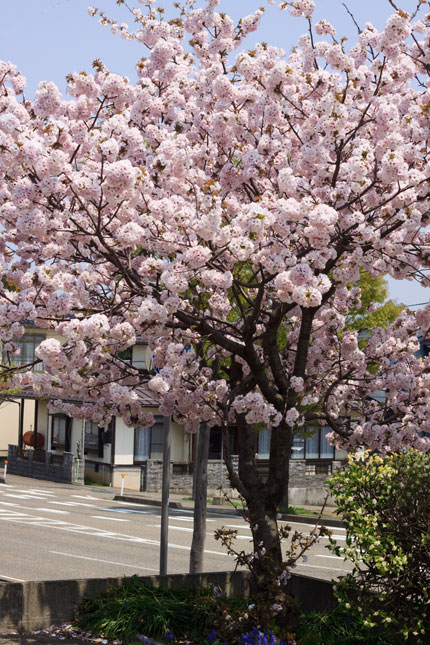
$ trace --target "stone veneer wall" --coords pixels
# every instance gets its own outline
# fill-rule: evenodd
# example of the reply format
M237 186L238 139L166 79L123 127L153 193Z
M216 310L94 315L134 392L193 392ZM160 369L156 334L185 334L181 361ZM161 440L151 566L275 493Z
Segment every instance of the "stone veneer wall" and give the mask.
M72 453L66 452L62 454L62 464L51 464L51 452L45 451L45 461L34 461L34 450L28 450L28 458L23 459L18 457L18 446L14 445L9 445L8 452L8 463L7 472L10 474L64 483L83 483L82 461L78 466Z
M317 474L306 474L306 460L298 460L292 459L290 462L290 487L310 487L324 486L327 479L328 475L324 474L321 475ZM341 466L341 461L332 461L332 470L333 472Z
M324 501L327 491L326 485L327 475L323 474L306 474L306 460L290 460L290 487L289 504L321 505ZM144 466L115 466L113 470L113 486L120 487L121 483L120 472L125 474L125 489L134 490L139 490L141 479L143 483L143 490L150 492L160 492L162 488L162 460L148 460ZM220 486L231 494L226 466L218 460L208 460L208 496L218 496ZM170 489L171 493L191 494L193 486L193 476L184 465L171 463L171 484ZM268 465L263 464L260 469L261 476L264 480ZM341 465L341 461L332 461L333 471ZM238 456L233 456L233 463L236 470L238 466ZM141 478L141 468L145 472ZM327 503L332 504L331 497Z
M209 460L208 465L208 494L212 495L216 494L218 488L222 485L224 488L229 486L229 481L226 466L218 460ZM177 493L191 494L193 486L193 477L192 473L186 472L181 472L180 464L176 465L180 472L175 472L176 466L171 462L171 479L170 492ZM161 491L162 485L162 461L154 460L148 460L145 467L146 471L145 479L146 481L146 486L145 490L149 492L157 492ZM238 456L233 456L232 460L235 470L238 466Z

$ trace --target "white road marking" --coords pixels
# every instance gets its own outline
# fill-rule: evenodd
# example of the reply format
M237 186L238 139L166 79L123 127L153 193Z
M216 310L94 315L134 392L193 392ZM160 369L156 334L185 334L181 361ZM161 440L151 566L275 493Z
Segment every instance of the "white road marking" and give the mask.
M72 507L81 506L94 508L94 504L88 504L80 502L65 502L53 501L49 501L50 504L54 504L59 505Z
M53 493L49 493L36 489L31 488L33 489L14 489L18 492L31 495L38 495L53 496Z
M245 530L252 530L246 524L238 525L233 525L228 524L227 523L226 528L240 529Z
M307 567L320 569L324 569L334 571L340 571L347 574L348 570L346 569L342 569L317 565L305 564L301 563L297 565L297 568L302 567Z
M5 515L5 517L0 516L0 520L7 521L35 526L48 526L52 528L69 532L88 535L94 537L112 539L122 541L155 546L159 548L160 544L159 541L129 535L110 532L97 528L84 525L73 524L68 522L40 517L35 517L27 515L23 517L23 514L13 511L9 511L9 515ZM191 547L169 543L167 547L171 548L189 551ZM216 551L204 550L205 553L228 557L228 554Z
M194 521L193 518L189 518L176 516L171 516L171 519L174 519L174 521L181 521L188 522L192 522ZM211 519L206 519L206 522L214 522L217 520Z
M12 577L4 575L5 574L0 574L0 579L3 578L7 580L19 582L26 582L25 580Z
M343 561L344 559L343 557L330 555L316 554L314 555L317 557L324 558L335 559L339 559Z
M131 509L125 509L119 508L121 509L109 508L105 508L101 509L96 509L98 510L102 510L105 512L109 512L125 514L151 514L151 512L149 511L143 511Z
M193 531L193 529L192 528L184 527L179 527L172 525L169 524L169 530L172 529L174 529L185 532L189 532L192 533ZM161 528L161 524L156 524L158 525L148 525L154 528Z
M7 509L4 509L0 510L0 517L6 517L4 518L11 517L19 517L17 516L23 517L27 517L29 516L25 513L21 513L16 511L11 511Z
M309 527L314 528L317 522L313 524L304 522L296 521L292 522L291 520L290 522L282 520L278 523L284 525L286 524L295 526L297 524L301 526L305 526ZM325 525L324 520L320 520L318 523L319 526L326 526L326 528L330 529L334 529L341 531L345 531L346 529L345 528L340 526L338 527L330 527Z
M70 512L61 510L46 508L37 508L33 510L53 513L60 514L70 514Z
M93 497L89 495L84 496L78 495L71 495L71 497L80 499L93 500L102 501L106 501L102 498Z
M17 504L18 503L4 502L0 502L1 505L6 506L21 507L21 505Z
M150 571L158 571L158 569L139 566L133 564L129 564L106 560L83 556L67 553L54 551L50 551L50 553L57 554L63 556L71 557L81 559L98 562L106 563L143 570Z
M0 483L0 486L2 486L10 488L15 488L10 484L4 483Z
M6 497L20 499L40 499L44 500L46 498L39 496L24 494L16 494L9 493L4 495L4 497Z
M123 522L127 522L130 520L123 518L118 518L106 516L97 516L99 515L90 517L97 519L102 519L106 520Z

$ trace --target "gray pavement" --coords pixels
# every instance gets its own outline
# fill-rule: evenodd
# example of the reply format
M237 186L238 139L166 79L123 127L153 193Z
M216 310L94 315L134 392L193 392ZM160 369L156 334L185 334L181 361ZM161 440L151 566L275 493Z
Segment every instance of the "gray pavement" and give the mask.
M134 502L113 499L117 491L107 488L72 486L13 476L8 476L6 485L0 483L0 582L117 576L137 574L144 575L157 574L159 566L160 507L142 504L142 500ZM222 526L238 529L238 548L251 549L251 533L244 520L231 509L209 507L204 567L206 571L233 570L236 564L213 537L214 530ZM188 571L192 532L192 504L172 495L172 500L180 501L183 507L170 510L168 573L183 573ZM349 570L349 565L326 550L326 537L308 555L308 561L298 564L296 571L329 580ZM293 528L309 534L315 521L301 520ZM340 527L333 530L341 545L345 541L345 531Z

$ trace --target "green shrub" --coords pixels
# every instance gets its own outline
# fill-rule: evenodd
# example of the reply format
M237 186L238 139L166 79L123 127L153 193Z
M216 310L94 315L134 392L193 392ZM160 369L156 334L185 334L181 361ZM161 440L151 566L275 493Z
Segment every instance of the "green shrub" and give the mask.
M335 593L343 610L357 620L362 621L373 633L391 637L391 643L404 642L409 639L414 642L430 643L430 455L408 449L403 452L383 457L367 454L350 457L348 465L330 478L329 486L346 526L346 545L338 544L331 538L331 548L336 554L352 561L353 571L335 584Z
M358 644L369 645L389 645L392 641L386 640L381 636L376 635L372 636L367 628L362 621L353 620L350 614L338 608L325 613L319 612L309 612L301 616L300 621L300 626L297 636L297 642L301 645L354 645Z
M143 634L155 639L164 640L167 634L171 633L176 637L200 635L208 633L212 630L214 609L216 602L212 589L206 588L178 589L172 590L140 584L137 575L125 580L119 587L112 587L98 598L86 600L78 606L74 623L96 635L101 634L109 640L120 639L123 643L136 642L136 636Z

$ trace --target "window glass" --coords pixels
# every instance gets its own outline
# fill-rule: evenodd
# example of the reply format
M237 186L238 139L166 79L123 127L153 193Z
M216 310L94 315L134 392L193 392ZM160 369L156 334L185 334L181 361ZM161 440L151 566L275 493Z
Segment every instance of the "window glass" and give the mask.
M222 434L220 427L213 427L210 429L209 448L209 459L221 459Z
M66 418L62 417L54 416L52 419L52 446L56 448L60 448L64 449L66 442Z
M135 461L144 461L150 458L151 438L151 428L137 427L135 430L135 452L134 457Z
M293 438L291 452L291 459L304 459L305 445L305 439L296 435Z
M87 421L85 423L85 451L90 452L98 452L99 448L99 428L97 422Z
M306 439L306 459L315 459L319 458L319 430L316 428L314 434ZM310 431L312 428L307 429Z
M163 454L164 436L164 417L160 416L155 417L155 422L151 429L151 459L161 459Z
M45 336L40 334L24 334L20 339L14 341L20 353L17 356L3 352L2 360L4 364L23 365L30 363L37 359L35 351L38 346L45 338ZM43 368L42 363L38 363L32 368L36 370L42 370Z
M320 429L320 457L323 459L334 459L334 447L328 443L327 438L326 440L326 435L331 432L331 428L327 426Z
M260 459L268 459L270 455L271 431L266 428L259 432L258 439L258 455Z

